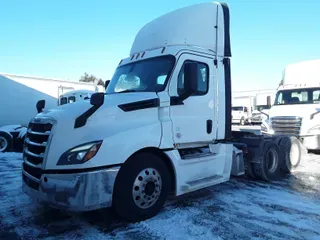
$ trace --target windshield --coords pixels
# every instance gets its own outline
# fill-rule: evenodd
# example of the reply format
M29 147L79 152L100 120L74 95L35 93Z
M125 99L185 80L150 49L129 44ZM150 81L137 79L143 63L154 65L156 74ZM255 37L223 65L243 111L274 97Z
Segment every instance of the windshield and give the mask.
M320 103L320 88L308 88L304 89L299 89L283 90L278 92L276 96L275 103L275 105L281 105L302 104L316 104Z
M164 90L166 86L167 82L169 78L175 62L175 58L172 56L166 55L168 56L162 56L136 62L118 67L115 72L113 77L110 82L105 93L109 94L123 92L159 92Z
M232 107L232 111L243 111L243 107Z

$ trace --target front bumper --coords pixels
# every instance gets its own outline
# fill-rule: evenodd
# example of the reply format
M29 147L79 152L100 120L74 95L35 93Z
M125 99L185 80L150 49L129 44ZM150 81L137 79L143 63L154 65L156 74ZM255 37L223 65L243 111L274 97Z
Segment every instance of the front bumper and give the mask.
M301 141L305 147L306 149L311 150L320 150L320 135L314 135L312 136L308 136L300 137Z
M23 192L27 194L32 199L40 204L63 210L74 211L89 211L112 206L112 197L114 182L120 167L116 167L100 170L94 170L89 172L71 173L62 173L58 174L46 173L42 173L40 177L36 175L32 175L32 171L30 171L30 167L23 165L22 178L23 178L22 185Z

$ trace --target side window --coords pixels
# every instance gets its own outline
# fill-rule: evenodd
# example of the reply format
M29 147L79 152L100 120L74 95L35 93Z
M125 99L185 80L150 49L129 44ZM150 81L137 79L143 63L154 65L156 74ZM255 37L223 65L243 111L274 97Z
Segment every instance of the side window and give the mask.
M157 80L157 84L159 85L163 85L165 82L167 75L162 75L158 77Z
M60 105L63 105L67 103L67 98L65 97L61 97L60 100Z
M203 63L197 62L198 68L198 89L197 93L193 94L193 96L199 96L204 95L208 92L209 84L209 70L208 65ZM183 65L178 77L178 85L177 87L178 95L180 95L184 93L184 65ZM183 64L190 62L192 61L187 61Z
M75 96L72 96L68 97L68 103L72 103L75 102Z
M314 91L313 92L313 102L315 103L319 103L320 99L320 90L316 90Z
M284 103L283 94L280 92L276 98L275 104L277 105L278 104L283 104Z

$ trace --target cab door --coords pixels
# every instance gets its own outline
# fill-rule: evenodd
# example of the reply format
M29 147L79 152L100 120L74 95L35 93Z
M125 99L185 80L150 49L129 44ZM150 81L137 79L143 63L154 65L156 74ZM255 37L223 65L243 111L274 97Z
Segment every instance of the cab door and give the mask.
M215 77L216 73L213 58L201 55L187 54L182 54L179 58L171 79L169 89L169 94L172 100L170 107L170 116L173 128L173 140L175 144L190 144L202 142L210 142L214 140L216 132L215 125L216 106L215 99ZM197 63L198 81L197 88L197 92L193 94L182 102L174 102L175 97L183 95L185 90L184 81L184 65L190 62Z

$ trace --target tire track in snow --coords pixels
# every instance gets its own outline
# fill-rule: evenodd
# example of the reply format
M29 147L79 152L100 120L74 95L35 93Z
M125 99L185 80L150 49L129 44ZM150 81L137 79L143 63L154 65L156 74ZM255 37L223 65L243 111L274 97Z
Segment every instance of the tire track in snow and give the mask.
M273 183L256 182L243 178L232 178L229 182L180 197L169 201L164 209L158 216L139 223L131 224L121 221L109 210L95 211L82 214L65 213L55 210L50 210L35 204L21 192L21 154L0 154L0 239L147 239L277 239L316 239L320 234L320 207L319 201L320 157L316 155L308 155L304 165L293 175L281 181Z

